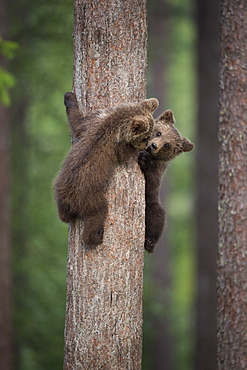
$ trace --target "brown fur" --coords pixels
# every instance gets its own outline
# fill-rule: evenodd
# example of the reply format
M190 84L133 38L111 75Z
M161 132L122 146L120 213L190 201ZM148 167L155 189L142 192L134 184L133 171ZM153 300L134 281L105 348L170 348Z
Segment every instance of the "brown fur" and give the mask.
M141 168L144 174L146 182L146 221L145 244L145 249L150 253L152 253L155 245L160 237L165 223L165 212L159 201L159 190L163 174L167 168L169 162L183 152L191 151L195 146L186 138L182 137L174 125L174 118L172 110L167 110L159 117L155 121L154 129L151 137L149 141L147 150L140 153L138 159Z
M78 218L84 220L83 242L87 245L95 246L103 241L103 228L108 209L108 204L105 195L114 170L118 164L126 163L132 156L137 155L138 151L145 149L154 125L152 113L158 106L158 99L146 99L140 103L120 105L99 111L85 118L80 114L75 95L71 93L65 93L65 100L66 110L72 133L75 140L69 153L55 182L55 194L59 215L62 221L70 223Z

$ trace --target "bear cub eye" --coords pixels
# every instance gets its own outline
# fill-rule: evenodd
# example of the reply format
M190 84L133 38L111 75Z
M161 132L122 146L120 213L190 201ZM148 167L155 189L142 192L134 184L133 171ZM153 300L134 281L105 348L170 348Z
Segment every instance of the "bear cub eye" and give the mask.
M162 133L161 132L157 132L156 135L158 137L162 135Z
M166 148L170 148L170 144L169 143L165 143L164 146Z

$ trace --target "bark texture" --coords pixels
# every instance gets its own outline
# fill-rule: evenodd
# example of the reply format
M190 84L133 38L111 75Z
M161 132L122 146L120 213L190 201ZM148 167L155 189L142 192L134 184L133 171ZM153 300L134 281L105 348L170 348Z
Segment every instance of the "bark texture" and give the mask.
M197 22L198 38L197 42L198 60L197 70L198 72L198 115L197 138L197 163L196 167L197 181L197 199L196 206L197 238L197 280L196 323L196 338L195 369L215 369L216 365L216 349L217 351L216 338L217 323L216 314L217 300L216 289L216 271L218 236L217 216L218 198L218 123L219 119L218 96L219 52L219 6L218 1L210 0L197 0Z
M118 169L110 183L108 192L109 212L105 227L104 242L93 251L82 245L81 237L83 225L80 221L70 227L67 275L67 290L64 369L140 369L142 348L142 305L144 240L145 226L145 192L144 179L134 158L129 164ZM100 1L95 0L85 1L74 0L74 72L73 89L76 94L78 102L83 113L114 104L140 100L146 97L146 53L147 45L146 0L112 1Z
M247 34L247 1L221 0L221 33L220 94L220 156L219 179L220 183L219 192L219 245L218 268L218 369L247 369L247 273L247 257L246 253L247 239L247 123Z

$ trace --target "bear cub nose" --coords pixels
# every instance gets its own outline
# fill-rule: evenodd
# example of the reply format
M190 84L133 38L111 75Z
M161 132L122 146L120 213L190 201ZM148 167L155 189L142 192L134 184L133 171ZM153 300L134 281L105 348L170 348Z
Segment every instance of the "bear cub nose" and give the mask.
M149 147L152 151L153 150L157 149L157 144L156 143L152 143Z

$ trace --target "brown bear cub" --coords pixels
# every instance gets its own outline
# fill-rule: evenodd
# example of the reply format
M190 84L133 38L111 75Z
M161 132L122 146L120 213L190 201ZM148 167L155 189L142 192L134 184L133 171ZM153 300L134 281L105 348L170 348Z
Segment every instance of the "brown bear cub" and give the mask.
M84 220L84 229L82 237L85 244L91 246L95 246L103 242L103 236L104 224L108 210L108 204L105 195L114 170L119 164L124 164L133 156L138 155L138 151L143 150L147 147L147 143L153 129L154 121L152 114L158 106L158 100L154 98L144 100L140 103L124 104L98 111L88 116L84 117L80 114L76 98L73 93L66 93L64 97L68 119L70 125L74 143L55 181L55 195L60 219L64 222L70 223L77 219Z
M139 153L138 162L144 174L146 182L146 188L145 192L146 202L146 217L145 244L145 248L149 253L153 252L156 243L160 237L165 223L165 212L159 201L159 190L163 174L167 168L169 162L181 153L191 151L195 146L186 138L182 137L174 125L174 118L172 110L166 110L161 116L156 119L153 132L148 144L147 150Z

